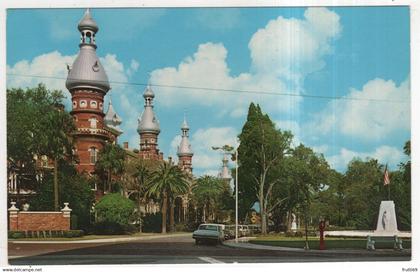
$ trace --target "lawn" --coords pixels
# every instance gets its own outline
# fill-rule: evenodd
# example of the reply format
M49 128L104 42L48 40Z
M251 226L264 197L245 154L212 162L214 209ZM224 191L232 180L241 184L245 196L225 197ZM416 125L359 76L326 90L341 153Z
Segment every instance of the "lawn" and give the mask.
M263 245L277 246L281 247L304 248L305 244L305 238L299 238L279 236L261 236L256 238L258 239L248 241L251 243ZM366 239L360 238L329 238L329 237L325 239L325 244L327 249L366 249ZM308 237L308 243L310 249L319 249L319 238L315 237ZM376 249L393 248L393 242L384 242L378 241L374 244ZM407 249L411 248L411 239L403 239L403 248Z

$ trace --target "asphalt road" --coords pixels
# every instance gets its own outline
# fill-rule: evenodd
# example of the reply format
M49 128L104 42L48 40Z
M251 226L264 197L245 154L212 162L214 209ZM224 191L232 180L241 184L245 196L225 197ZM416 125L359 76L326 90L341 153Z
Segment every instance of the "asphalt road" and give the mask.
M352 253L328 252L314 252L278 251L232 248L222 245L195 245L194 240L189 236L162 238L150 240L135 241L120 243L56 244L19 244L9 243L9 261L11 265L55 265L78 264L82 265L95 264L169 264L236 263L269 263L292 262L311 262L386 261L407 261L411 259L410 251L399 252L390 250L370 252L364 250Z

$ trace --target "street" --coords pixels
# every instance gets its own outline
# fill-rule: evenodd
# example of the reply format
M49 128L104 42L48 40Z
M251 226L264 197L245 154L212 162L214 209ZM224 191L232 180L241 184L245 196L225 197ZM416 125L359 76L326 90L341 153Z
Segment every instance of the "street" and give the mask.
M233 248L223 245L195 245L190 233L181 236L113 243L92 243L76 244L54 243L45 244L9 243L9 261L11 265L55 265L78 264L82 265L95 264L171 264L236 263L269 263L292 262L310 262L385 261L410 261L412 252L406 251L401 252L390 250L367 251L363 250L351 252L327 251L323 252L305 251L279 251Z

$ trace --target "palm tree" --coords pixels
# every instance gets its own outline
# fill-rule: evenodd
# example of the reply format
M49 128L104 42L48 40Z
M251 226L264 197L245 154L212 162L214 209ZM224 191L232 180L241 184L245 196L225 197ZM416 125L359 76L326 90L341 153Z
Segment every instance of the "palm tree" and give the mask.
M153 169L157 167L152 160L147 160L137 159L135 160L128 160L126 163L126 169L125 173L127 184L126 182L125 186L137 193L137 201L138 207L137 207L139 219L139 231L142 232L141 211L141 204L144 197L145 190L148 183L152 178Z
M156 196L162 200L161 212L162 210L162 233L166 233L166 224L168 204L168 198L171 196L183 194L188 191L188 182L184 174L181 169L167 162L163 162L159 166L157 170L152 174L152 179L148 183L147 190L148 188L147 196Z
M106 173L107 177L108 191L111 192L112 176L115 175L121 175L124 171L124 167L126 154L124 150L119 145L111 144L107 143L99 153L98 155L98 159L95 166L95 170L99 173ZM104 193L106 190L106 185L104 182Z
M213 215L214 213L214 207L217 199L223 191L223 184L220 179L210 176L206 175L199 178L196 183L192 191L193 194L197 202L202 205L204 221L206 221L210 217L210 213L213 209Z

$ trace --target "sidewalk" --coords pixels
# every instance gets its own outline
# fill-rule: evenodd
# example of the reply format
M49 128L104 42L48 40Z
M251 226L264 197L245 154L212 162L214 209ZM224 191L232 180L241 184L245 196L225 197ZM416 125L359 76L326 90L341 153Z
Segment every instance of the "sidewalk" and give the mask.
M243 237L238 239L238 243L235 243L235 240L228 240L223 242L223 245L230 247L237 248L247 249L262 250L283 251L294 252L300 252L322 254L344 254L342 255L351 254L369 254L378 255L386 253L394 252L397 254L404 254L411 253L411 249L405 249L401 251L397 251L392 249L379 249L372 251L364 249L325 249L327 250L312 249L306 250L302 248L295 248L274 246L253 244L248 241L257 238L255 237Z
M184 237L191 236L191 233L181 233L179 234L154 234L142 236L125 237L115 238L105 238L86 240L61 240L49 241L45 241L33 240L35 241L27 240L8 240L9 243L16 244L64 244L62 243L71 244L96 243L106 243L123 242L143 240L149 240L161 238L176 237Z

